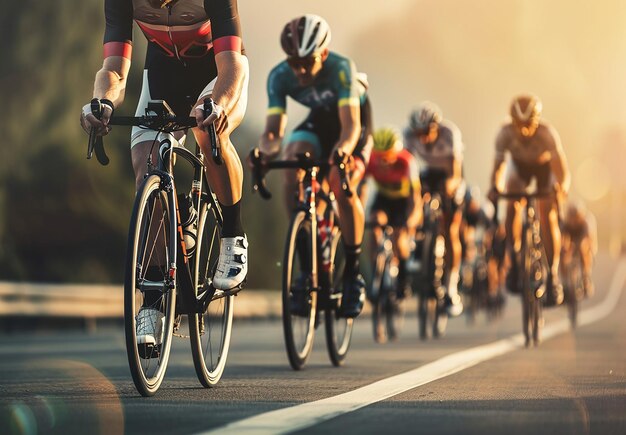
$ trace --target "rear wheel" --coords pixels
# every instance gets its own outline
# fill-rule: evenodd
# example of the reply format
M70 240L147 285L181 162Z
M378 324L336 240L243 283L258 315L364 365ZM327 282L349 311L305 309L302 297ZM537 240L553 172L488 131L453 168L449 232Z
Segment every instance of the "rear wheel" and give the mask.
M203 386L208 387L214 386L222 376L228 355L232 328L234 301L234 295L227 296L220 290L216 290L214 295L205 313L188 314L191 346L195 369L199 380ZM209 287L219 258L220 240L220 230L217 217L220 213L214 206L202 201L198 215L198 225L196 249L193 259L193 279L196 296Z
M344 362L350 346L354 319L341 317L337 316L337 311L343 288L342 284L345 267L345 257L339 229L335 226L331 247L331 255L330 259L331 263L330 278L331 287L329 290L329 303L326 308L325 313L325 322L326 340L327 348L331 362L335 366L341 366Z
M176 283L170 279L169 266L175 263L176 241L176 221L172 218L174 205L166 192L161 189L161 179L154 174L145 179L136 196L130 224L126 262L124 297L125 332L127 353L131 374L137 390L144 396L151 396L156 393L165 375L171 347L175 313Z
M302 369L311 352L313 344L317 303L317 292L312 289L311 275L312 269L311 223L307 218L306 212L298 211L293 217L288 231L284 258L282 294L282 314L284 338L288 357L291 367L296 370Z

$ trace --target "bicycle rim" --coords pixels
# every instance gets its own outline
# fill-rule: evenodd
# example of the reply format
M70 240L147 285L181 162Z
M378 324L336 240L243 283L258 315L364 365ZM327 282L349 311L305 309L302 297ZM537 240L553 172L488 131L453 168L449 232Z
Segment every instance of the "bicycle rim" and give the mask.
M161 179L153 174L146 179L136 195L129 232L125 277L124 306L125 330L127 353L131 374L137 390L144 396L151 396L156 393L164 377L170 353L175 312L175 289L169 289L168 280L169 273L168 268L173 262L173 255L176 251L176 247L172 246L171 235L175 233L176 222L172 220L169 208L171 205L166 193L160 189ZM155 346L142 344L138 345L137 334L137 316L144 302L147 288L162 292L161 296L157 297L152 296L150 307L159 310L163 315L162 325L157 325L160 321L156 318L152 326L157 342ZM165 265L160 268L160 280L153 276L147 280L145 275L149 265Z
M305 211L298 211L294 216L290 225L286 243L283 272L282 299L282 315L284 336L287 354L291 367L296 370L301 369L310 355L313 345L315 319L317 303L317 291L312 291L310 277L312 268L311 225L307 219ZM292 308L292 299L299 300L303 302L298 310ZM303 286L295 287L299 277L301 282L298 284L307 283ZM306 254L310 258L300 258ZM293 293L296 289L295 298Z
M327 348L331 362L335 366L341 366L344 362L350 346L354 319L341 317L337 316L337 310L338 304L334 303L330 303L325 311L325 322L326 340ZM334 232L331 249L331 279L332 287L330 292L331 296L337 296L342 294L342 284L345 267L345 256L341 239L341 234L338 230ZM337 299L332 299L332 301L337 301Z
M197 313L188 315L192 353L196 373L201 384L206 387L216 386L224 371L229 350L232 328L234 301L234 296L224 296L222 291L217 290L205 313ZM219 256L220 242L220 230L216 216L217 210L211 205L203 201L200 206L196 247L196 251L192 260L194 265L193 274L194 289L196 296L203 291L205 284L211 282Z
M527 347L534 341L535 333L536 317L537 313L536 308L536 304L537 300L531 285L531 278L533 262L531 249L533 244L532 235L532 231L530 227L526 226L523 233L522 250L522 259L524 267L521 270L523 274L522 308L522 315L523 331L525 338L525 343Z

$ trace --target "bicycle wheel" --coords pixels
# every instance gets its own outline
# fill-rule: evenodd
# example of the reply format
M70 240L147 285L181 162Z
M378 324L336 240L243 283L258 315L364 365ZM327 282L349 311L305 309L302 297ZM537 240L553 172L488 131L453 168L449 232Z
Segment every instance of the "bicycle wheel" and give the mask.
M291 367L295 370L302 369L311 352L313 346L317 301L317 292L312 290L311 279L312 263L311 224L305 211L300 210L293 216L288 232L285 251L283 271L282 308L283 329L287 354Z
M418 331L420 339L425 340L431 338L431 330L427 327L434 322L436 306L435 292L433 286L435 273L434 250L434 238L431 230L425 231L421 255L422 261L422 265L418 279L420 283L418 290Z
M525 339L525 346L529 347L531 343L535 341L535 336L538 336L537 301L533 284L535 269L533 247L533 238L531 226L525 226L523 232L523 236L521 252L521 259L523 262L523 268L519 269L523 272L522 311L523 332Z
M234 295L225 296L223 291L217 289L205 312L188 315L192 354L196 373L201 384L207 388L216 385L223 374L228 354L231 336L234 306ZM196 296L202 292L206 285L211 282L219 258L220 242L220 230L217 217L220 212L215 205L202 201L198 215L198 225L196 251L193 258L193 279Z
M342 284L345 267L345 257L339 229L335 226L331 247L331 262L330 281L332 285L329 296L331 303L327 305L325 312L325 327L327 348L331 362L335 366L341 366L344 362L350 346L354 319L341 317L337 316L338 303L343 292Z
M435 239L433 250L434 267L433 286L435 290L436 306L433 323L433 337L440 338L444 336L446 332L448 317L445 299L446 295L446 290L444 286L446 272L445 257L445 239L442 234L438 234Z
M164 377L171 348L174 317L175 317L176 283L170 280L169 265L174 263L174 257L176 250L176 220L172 218L174 205L171 200L161 188L161 178L155 175L151 175L145 179L136 196L130 224L126 262L124 300L125 331L127 354L132 378L139 393L144 396L151 396L156 393ZM153 316L142 316L141 322L152 322L151 328L155 337L155 342L138 344L137 333L137 319L142 308L154 309ZM145 276L150 265L152 270L149 279Z
M371 290L372 298L372 323L374 340L379 343L384 343L386 340L386 335L384 323L384 314L383 305L387 295L383 294L384 290L383 286L385 270L388 265L387 256L381 248L376 257L372 280L372 292Z

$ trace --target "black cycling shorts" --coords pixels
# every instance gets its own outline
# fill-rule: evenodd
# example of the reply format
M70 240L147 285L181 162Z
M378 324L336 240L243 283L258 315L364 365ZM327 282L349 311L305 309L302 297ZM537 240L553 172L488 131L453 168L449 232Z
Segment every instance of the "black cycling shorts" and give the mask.
M547 192L553 187L552 171L549 162L540 165L524 163L513 159L512 162L516 170L517 175L528 185L533 177L535 177L537 182L537 191L542 192Z
M338 106L312 109L305 120L293 130L294 132L301 131L307 131L315 134L318 138L322 147L321 154L321 159L327 159L340 138L341 127L338 110ZM369 99L366 99L364 103L360 106L360 114L361 130L357 144L353 152L353 156L361 158L366 166L369 161L372 143L368 143L368 138L372 133L372 122L371 109Z
M388 221L388 225L397 228L406 226L407 219L409 215L409 208L412 204L412 198L389 198L379 194L377 194L371 207L371 212L380 211L384 212L387 216Z

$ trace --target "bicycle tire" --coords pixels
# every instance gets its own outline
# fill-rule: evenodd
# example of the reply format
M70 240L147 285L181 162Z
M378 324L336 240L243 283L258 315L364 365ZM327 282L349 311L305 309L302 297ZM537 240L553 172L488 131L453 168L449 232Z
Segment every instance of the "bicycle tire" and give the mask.
M230 345L232 329L235 295L226 296L218 290L204 313L188 314L191 347L195 370L201 384L207 388L217 385L224 371ZM196 250L193 259L193 275L194 289L196 296L202 292L205 285L211 282L219 256L221 228L219 226L217 216L221 213L216 207L217 202L211 203L202 200L199 208L198 219Z
M314 338L317 303L317 291L311 288L311 282L310 278L306 280L306 288L297 289L305 294L299 296L303 302L302 312L292 312L292 290L298 273L311 275L313 254L311 243L311 223L308 219L305 211L299 210L294 214L288 230L284 257L282 292L282 316L285 345L290 365L295 371L303 368L312 350ZM309 264L300 264L299 252L309 252L310 258L304 260Z
M325 319L325 332L327 348L331 362L336 367L343 365L348 353L351 341L354 319L350 318L341 317L337 315L339 296L343 292L336 289L341 289L343 278L343 273L345 269L345 256L342 249L341 236L339 229L335 227L331 244L331 255L330 259L331 263L330 280L332 286L329 295L330 302L327 306L324 313Z
M383 287L384 273L388 263L385 252L381 248L376 257L374 271L372 279L372 323L374 340L379 343L384 343L386 340L386 333L383 320L383 298L385 298Z
M169 272L166 267L162 268L163 279L160 285L165 291L155 304L164 315L161 330L163 338L160 345L152 346L138 345L136 329L138 309L143 305L143 293L139 287L146 284L145 272L153 257L160 250L155 250L157 242L163 248L165 256L159 263L169 265L173 263L172 255L176 252L176 219L172 217L173 197L161 189L161 178L156 175L149 175L144 181L137 193L130 222L125 275L124 300L125 333L127 353L132 379L139 393L144 396L152 396L157 392L164 378L170 353L173 335L173 326L175 314L176 288L175 284L169 288L168 281ZM161 216L157 216L159 211L155 204L159 204ZM156 230L156 235L151 234L151 227ZM159 281L149 281L157 286ZM151 360L156 360L152 366ZM158 331L156 324L153 328Z
M427 340L432 336L431 329L427 327L434 322L436 306L436 299L434 296L433 282L434 276L434 265L432 253L434 252L434 239L432 231L426 231L424 235L422 254L422 266L420 276L421 283L418 294L418 333L421 340Z

